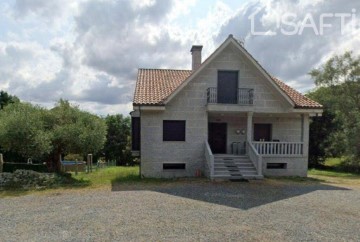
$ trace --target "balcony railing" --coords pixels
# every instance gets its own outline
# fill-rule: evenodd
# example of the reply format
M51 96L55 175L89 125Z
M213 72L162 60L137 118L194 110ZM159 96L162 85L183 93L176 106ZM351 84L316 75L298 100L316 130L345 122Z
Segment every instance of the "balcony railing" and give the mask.
M238 88L237 91L236 96L223 98L220 100L217 88L211 87L207 89L207 102L210 103L217 103L230 104L249 105L253 105L254 95L254 90L249 88Z
M272 155L276 156L279 155L292 156L303 155L303 142L264 142L260 141L260 142L257 141L252 143L257 152L261 155Z

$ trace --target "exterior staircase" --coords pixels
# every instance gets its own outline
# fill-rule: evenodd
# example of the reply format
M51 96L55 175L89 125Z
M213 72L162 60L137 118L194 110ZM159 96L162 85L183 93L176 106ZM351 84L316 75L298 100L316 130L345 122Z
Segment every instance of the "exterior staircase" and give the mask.
M248 156L231 155L225 154L214 154L214 174L213 179L227 179L231 180L248 179L262 179L263 177L262 175L258 175L255 167L251 161Z

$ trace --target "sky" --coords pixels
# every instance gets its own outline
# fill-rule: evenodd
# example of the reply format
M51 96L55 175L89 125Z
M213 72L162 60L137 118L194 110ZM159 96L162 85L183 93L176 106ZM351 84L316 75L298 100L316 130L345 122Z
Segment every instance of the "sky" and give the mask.
M69 100L83 109L99 115L115 114L120 113L127 116L132 109L132 100L138 68L157 68L190 69L191 65L190 49L192 45L203 45L203 60L208 56L231 34L236 38L244 42L244 46L267 71L303 93L307 92L315 87L308 73L314 68L318 68L331 56L349 51L360 54L360 0L354 0L185 0L179 1L161 0L128 1L106 0L2 0L0 4L0 89L17 96L22 100L50 108L61 98Z

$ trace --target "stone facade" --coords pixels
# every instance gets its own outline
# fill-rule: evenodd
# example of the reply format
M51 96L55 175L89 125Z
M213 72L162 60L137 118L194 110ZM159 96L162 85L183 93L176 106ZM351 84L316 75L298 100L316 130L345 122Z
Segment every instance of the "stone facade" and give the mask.
M208 173L205 164L205 158L204 154L205 142L208 138L208 122L224 122L228 123L227 148L227 153L231 152L231 142L246 142L246 134L235 134L236 129L247 129L247 112L254 112L253 123L272 123L273 138L283 141L301 141L308 142L308 115L304 119L298 114L288 114L293 107L281 94L234 46L229 45L189 83L165 106L165 110L154 111L146 110L140 110L141 124L141 172L144 177L191 177L196 175L197 171ZM254 104L250 106L240 106L236 104L213 104L212 111L207 103L207 87L217 87L217 74L219 70L234 70L239 71L239 88L254 88ZM265 175L291 175L306 176L307 168L307 156L295 158L270 158L264 157L263 170ZM186 120L186 141L163 141L163 120ZM163 170L163 163L186 163L186 170L167 171ZM272 170L266 169L266 162L287 162L287 170Z

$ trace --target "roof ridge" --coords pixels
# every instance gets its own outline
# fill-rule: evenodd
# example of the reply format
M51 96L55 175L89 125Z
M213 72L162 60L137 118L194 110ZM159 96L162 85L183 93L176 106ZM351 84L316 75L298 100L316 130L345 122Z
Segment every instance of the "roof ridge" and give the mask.
M180 69L166 68L167 69L163 68L138 68L138 70L162 70L177 71L187 71L191 72L193 70L185 69Z

